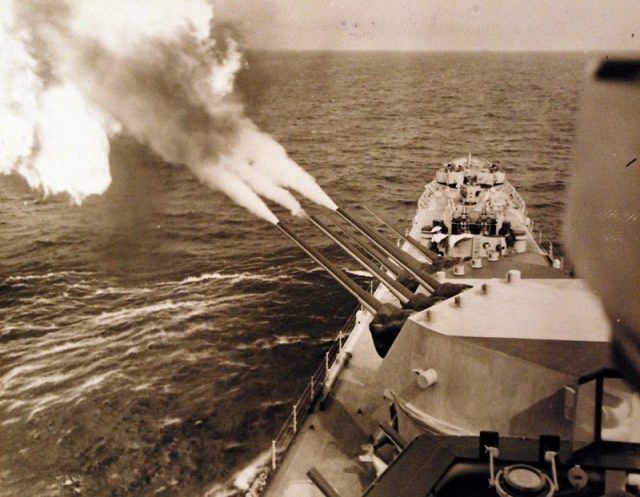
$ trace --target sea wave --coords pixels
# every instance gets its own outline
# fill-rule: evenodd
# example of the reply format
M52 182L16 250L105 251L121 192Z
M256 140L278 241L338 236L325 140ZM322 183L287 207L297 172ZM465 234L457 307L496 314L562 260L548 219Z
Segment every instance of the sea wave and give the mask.
M215 484L213 487L206 491L203 497L233 497L242 495L244 497L254 497L259 495L259 491L264 484L264 480L257 478L266 468L270 461L271 455L270 450L266 450L253 459L251 462L238 471L226 482L222 484Z
M86 271L55 271L39 274L29 274L11 275L6 278L6 281L20 281L43 280L57 279L64 278L68 276L85 276L93 274L93 273Z
M262 274L258 274L246 272L238 273L224 273L215 272L211 273L204 273L200 275L187 277L176 284L183 285L197 283L212 280L228 280L233 284L245 281L256 281L275 282L290 279L289 275L284 275L269 276Z
M175 302L170 300L162 302L137 307L127 308L104 312L92 319L97 324L108 324L112 325L125 320L127 323L144 318L148 315L165 311L174 311L184 309L190 309L197 313L206 311L206 304L201 301L189 300L185 301Z

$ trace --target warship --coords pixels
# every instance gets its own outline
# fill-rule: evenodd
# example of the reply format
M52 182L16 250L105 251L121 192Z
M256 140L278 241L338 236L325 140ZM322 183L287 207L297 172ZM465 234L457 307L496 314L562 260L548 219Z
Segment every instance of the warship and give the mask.
M258 476L248 494L270 497L487 496L640 495L640 395L623 378L610 354L612 327L608 311L586 281L575 277L554 252L552 243L543 244L523 200L498 164L470 155L443 163L422 193L410 227L406 231L367 208L347 209L341 207L309 220L367 271L378 285L371 291L364 290L336 265L282 222L276 226L360 302L298 400L279 433L273 438L268 465Z

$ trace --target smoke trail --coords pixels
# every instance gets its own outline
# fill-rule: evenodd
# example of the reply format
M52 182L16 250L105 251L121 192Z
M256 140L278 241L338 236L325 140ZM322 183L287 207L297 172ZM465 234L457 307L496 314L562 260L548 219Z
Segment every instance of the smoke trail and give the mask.
M213 26L213 9L206 0L155 0L151 2L72 0L16 0L0 6L0 93L0 155L0 172L22 174L32 186L42 188L45 194L67 191L77 203L87 195L104 191L109 186L108 137L122 128L170 162L188 165L203 183L220 190L252 212L272 222L278 221L260 197L275 201L296 214L304 212L291 190L330 208L336 207L310 175L288 157L286 151L267 134L260 131L247 117L233 91L234 77L242 65L242 57L229 33Z

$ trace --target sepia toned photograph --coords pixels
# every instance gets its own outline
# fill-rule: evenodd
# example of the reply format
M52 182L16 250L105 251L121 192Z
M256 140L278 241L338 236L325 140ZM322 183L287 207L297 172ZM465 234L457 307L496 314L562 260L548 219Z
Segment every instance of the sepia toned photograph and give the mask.
M640 3L628 0L297 0L0 0L0 497L640 497Z

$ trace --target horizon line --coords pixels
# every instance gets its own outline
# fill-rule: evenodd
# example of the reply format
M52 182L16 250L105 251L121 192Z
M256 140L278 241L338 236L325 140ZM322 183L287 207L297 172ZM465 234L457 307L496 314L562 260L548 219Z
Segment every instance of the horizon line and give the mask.
M590 55L634 55L640 58L640 51L636 50L622 49L432 49L414 48L410 49L398 48L377 49L363 48L275 48L271 47L267 48L247 46L241 48L246 51L263 52L314 52L319 53L334 52L357 53L463 53L468 54L479 53L501 53L506 54L529 53L533 54L550 53L562 54L566 53Z

